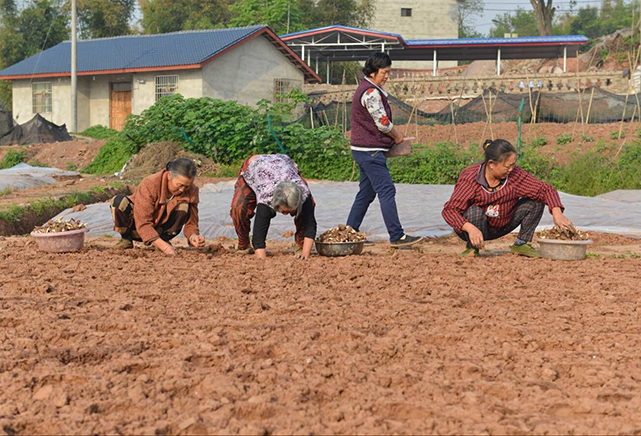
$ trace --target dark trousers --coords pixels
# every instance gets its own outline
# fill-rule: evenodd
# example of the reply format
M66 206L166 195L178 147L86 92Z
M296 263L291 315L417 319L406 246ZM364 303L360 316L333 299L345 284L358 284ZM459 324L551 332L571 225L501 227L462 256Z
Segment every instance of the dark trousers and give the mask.
M378 196L383 217L391 241L398 240L405 234L399 219L395 197L396 190L386 163L387 159L382 151L370 152L352 151L352 155L359 167L360 171L359 189L348 217L347 224L358 231L370 204Z
M243 250L249 247L250 241L251 218L254 217L257 205L256 194L246 182L244 178L239 175L235 185L235 189L232 201L230 213L238 238L238 249ZM295 229L295 241L298 246L302 248L306 229L302 222L300 215L294 219ZM242 172L246 170L251 159L251 156L242 166L240 172Z
M545 205L530 199L522 198L517 203L511 220L504 228L498 229L491 229L488 225L488 219L483 209L477 206L470 207L463 215L469 222L475 226L482 232L484 240L492 240L497 239L511 232L520 225L518 238L523 241L530 242L534 236L535 230L541 220ZM464 231L456 234L467 243L467 247L471 249L468 233Z
M134 205L126 195L120 194L112 198L111 205L112 216L114 221L114 230L122 235L123 239L129 239L137 241L142 241L136 229L133 212ZM155 228L162 240L169 241L179 234L189 218L189 203L180 203L172 211L165 223Z

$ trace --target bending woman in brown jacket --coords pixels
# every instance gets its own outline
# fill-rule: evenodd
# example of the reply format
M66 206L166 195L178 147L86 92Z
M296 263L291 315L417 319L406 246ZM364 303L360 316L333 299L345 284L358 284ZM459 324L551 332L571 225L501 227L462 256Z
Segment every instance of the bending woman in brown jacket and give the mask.
M199 235L198 216L199 188L193 184L197 171L195 163L191 159L181 158L168 163L165 169L143 179L132 196L118 195L111 200L111 207L115 231L121 234L122 238L116 248L121 249L133 248L133 241L140 241L148 245L153 245L160 251L168 255L175 255L175 251L169 241L179 234L182 230L190 245L202 249L206 243L204 237Z

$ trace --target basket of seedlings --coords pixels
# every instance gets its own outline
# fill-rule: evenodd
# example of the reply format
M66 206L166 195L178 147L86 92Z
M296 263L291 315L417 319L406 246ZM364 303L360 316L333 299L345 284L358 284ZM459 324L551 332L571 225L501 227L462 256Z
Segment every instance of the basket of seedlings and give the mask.
M586 258L587 245L591 243L588 233L578 230L573 227L569 229L560 229L556 227L539 232L537 236L537 241L539 245L541 256L545 258L564 260L580 260Z
M63 221L59 219L57 220L48 222L44 225L35 227L31 234L35 238L39 250L47 252L53 252L57 253L75 251L83 248L85 234L88 230L86 224L74 219Z
M344 225L340 225L324 232L315 242L316 251L321 255L326 256L344 256L353 254L357 255L362 253L366 235L353 229L352 227Z

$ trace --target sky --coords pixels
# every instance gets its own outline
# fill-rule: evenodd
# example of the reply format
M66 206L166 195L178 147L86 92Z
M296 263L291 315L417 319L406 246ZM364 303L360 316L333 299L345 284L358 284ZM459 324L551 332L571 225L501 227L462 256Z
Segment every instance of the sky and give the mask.
M485 12L480 16L475 16L475 26L481 34L487 34L493 25L492 20L498 15L502 15L503 13L513 11L520 7L525 10L529 11L533 9L529 0L485 0ZM570 6L570 0L553 0L553 6L557 8L557 13L562 13L569 10ZM587 6L600 6L602 0L576 0L577 5L576 9Z

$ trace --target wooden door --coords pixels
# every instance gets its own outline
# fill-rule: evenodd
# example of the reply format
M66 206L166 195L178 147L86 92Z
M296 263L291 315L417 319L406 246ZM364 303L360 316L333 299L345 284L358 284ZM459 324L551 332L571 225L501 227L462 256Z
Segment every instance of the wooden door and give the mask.
M123 130L126 118L132 111L132 98L131 83L113 83L111 87L110 104L110 127L118 131Z

